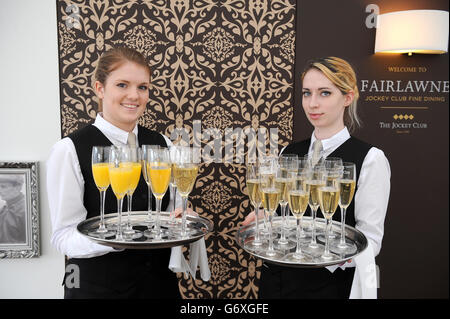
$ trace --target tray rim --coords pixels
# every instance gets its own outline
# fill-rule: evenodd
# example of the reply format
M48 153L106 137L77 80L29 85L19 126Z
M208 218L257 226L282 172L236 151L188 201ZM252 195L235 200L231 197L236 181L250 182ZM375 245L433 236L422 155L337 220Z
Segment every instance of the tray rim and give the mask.
M181 239L163 241L153 242L143 241L145 242L131 241L119 241L108 239L101 239L84 233L81 229L84 225L100 220L100 216L95 216L78 223L76 228L79 233L90 240L102 245L118 249L159 249L175 247L191 243L200 239L213 231L213 222L206 218L199 216L187 215L186 219L193 222L202 222L206 227L206 232L198 235ZM131 211L130 216L148 216L148 211ZM105 214L105 220L114 218L118 218L118 213ZM122 219L127 218L127 212L123 212ZM161 216L169 215L169 212L163 211ZM156 211L152 211L152 213L156 213Z
M337 260L328 262L314 263L293 263L279 260L275 260L258 254L253 251L246 249L243 243L244 238L238 236L246 230L254 227L255 221L247 225L242 226L237 230L235 236L235 240L238 246L250 255L260 259L266 262L280 266L288 267L293 268L323 268L325 267L339 265L348 261L349 260L354 258L359 255L367 249L368 245L368 241L366 236L359 230L349 225L345 225L346 233L348 229L349 230L357 234L363 238L362 249L351 255L347 257ZM326 221L325 218L320 218L316 217L316 221L324 225ZM332 226L341 228L341 223L333 220L332 222ZM274 216L273 221L278 221L283 218L280 216ZM303 220L312 220L312 216L303 216ZM288 216L289 220L295 220L295 216ZM265 222L261 221L258 223L262 224Z

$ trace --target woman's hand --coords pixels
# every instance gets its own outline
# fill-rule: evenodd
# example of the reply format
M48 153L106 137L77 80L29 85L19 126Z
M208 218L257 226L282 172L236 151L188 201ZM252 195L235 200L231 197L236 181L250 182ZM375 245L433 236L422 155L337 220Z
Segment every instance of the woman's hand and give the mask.
M251 223L255 220L255 214L253 210L250 214L248 214L242 223L243 226L245 226ZM263 209L260 209L258 213L258 218L264 218L264 213Z
M180 207L179 207L175 209L175 217L181 217L183 212L183 209ZM190 215L194 216L198 216L198 214L194 211L188 207L187 210L187 214Z

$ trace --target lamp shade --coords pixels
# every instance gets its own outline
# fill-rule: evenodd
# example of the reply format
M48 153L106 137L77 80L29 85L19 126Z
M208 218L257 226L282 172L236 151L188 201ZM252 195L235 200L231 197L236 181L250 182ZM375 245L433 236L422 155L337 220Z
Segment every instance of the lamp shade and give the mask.
M394 12L378 15L375 45L375 53L381 52L388 53L415 53L438 54L446 53L448 49L449 23L449 14L447 11L433 10L409 10L405 11Z

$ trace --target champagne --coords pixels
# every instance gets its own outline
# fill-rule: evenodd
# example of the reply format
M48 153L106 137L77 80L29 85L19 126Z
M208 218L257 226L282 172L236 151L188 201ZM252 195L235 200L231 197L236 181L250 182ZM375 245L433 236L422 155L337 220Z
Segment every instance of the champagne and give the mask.
M269 189L263 189L261 190L262 196L262 203L264 208L269 214L273 215L278 206L281 194L279 189L276 189L273 188Z
M287 203L288 201L288 191L290 187L289 183L293 182L292 181L292 179L286 178L276 178L275 180L275 184L276 188L280 190L280 202L284 202Z
M94 181L97 187L100 191L104 191L105 190L109 187L110 183L109 172L109 164L107 163L97 163L92 165L92 170Z
M248 179L247 181L247 185L248 193L250 200L255 207L259 204L261 203L260 187L260 183L258 179Z
M198 166L194 165L184 166L175 165L174 174L174 179L177 186L177 190L178 190L181 196L188 196L192 190L198 173Z
M328 186L323 186L325 187L321 187L318 189L319 197L319 201L321 210L325 218L330 219L333 215L335 212L339 202L340 193L339 188L332 187Z
M112 189L116 197L119 199L123 198L127 192L130 186L130 182L131 178L132 170L130 166L115 167L109 166L109 172L111 184Z
M343 179L341 180L340 181L340 199L339 203L341 207L346 208L349 206L353 198L355 190L356 184L355 180Z
M289 192L289 206L293 214L296 218L301 218L303 215L306 209L309 202L309 192L302 190L293 190Z
M151 187L152 191L156 198L161 199L164 195L167 190L170 181L171 173L171 166L162 164L160 165L150 165L149 175L151 183Z
M319 206L319 188L325 186L325 181L319 180L309 180L305 183L308 185L309 185L310 189L309 206L310 205L315 208Z

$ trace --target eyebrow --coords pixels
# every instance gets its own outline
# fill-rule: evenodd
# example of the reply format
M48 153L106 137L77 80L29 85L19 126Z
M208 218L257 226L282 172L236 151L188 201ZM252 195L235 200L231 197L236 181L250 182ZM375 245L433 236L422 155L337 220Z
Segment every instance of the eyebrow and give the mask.
M330 88L326 87L320 87L322 88L318 88L318 90L330 90ZM303 88L303 90L311 91L310 90L309 88Z
M117 79L116 82L122 82L129 83L131 82L123 79ZM139 85L145 84L148 85L151 83L149 82L141 82Z

